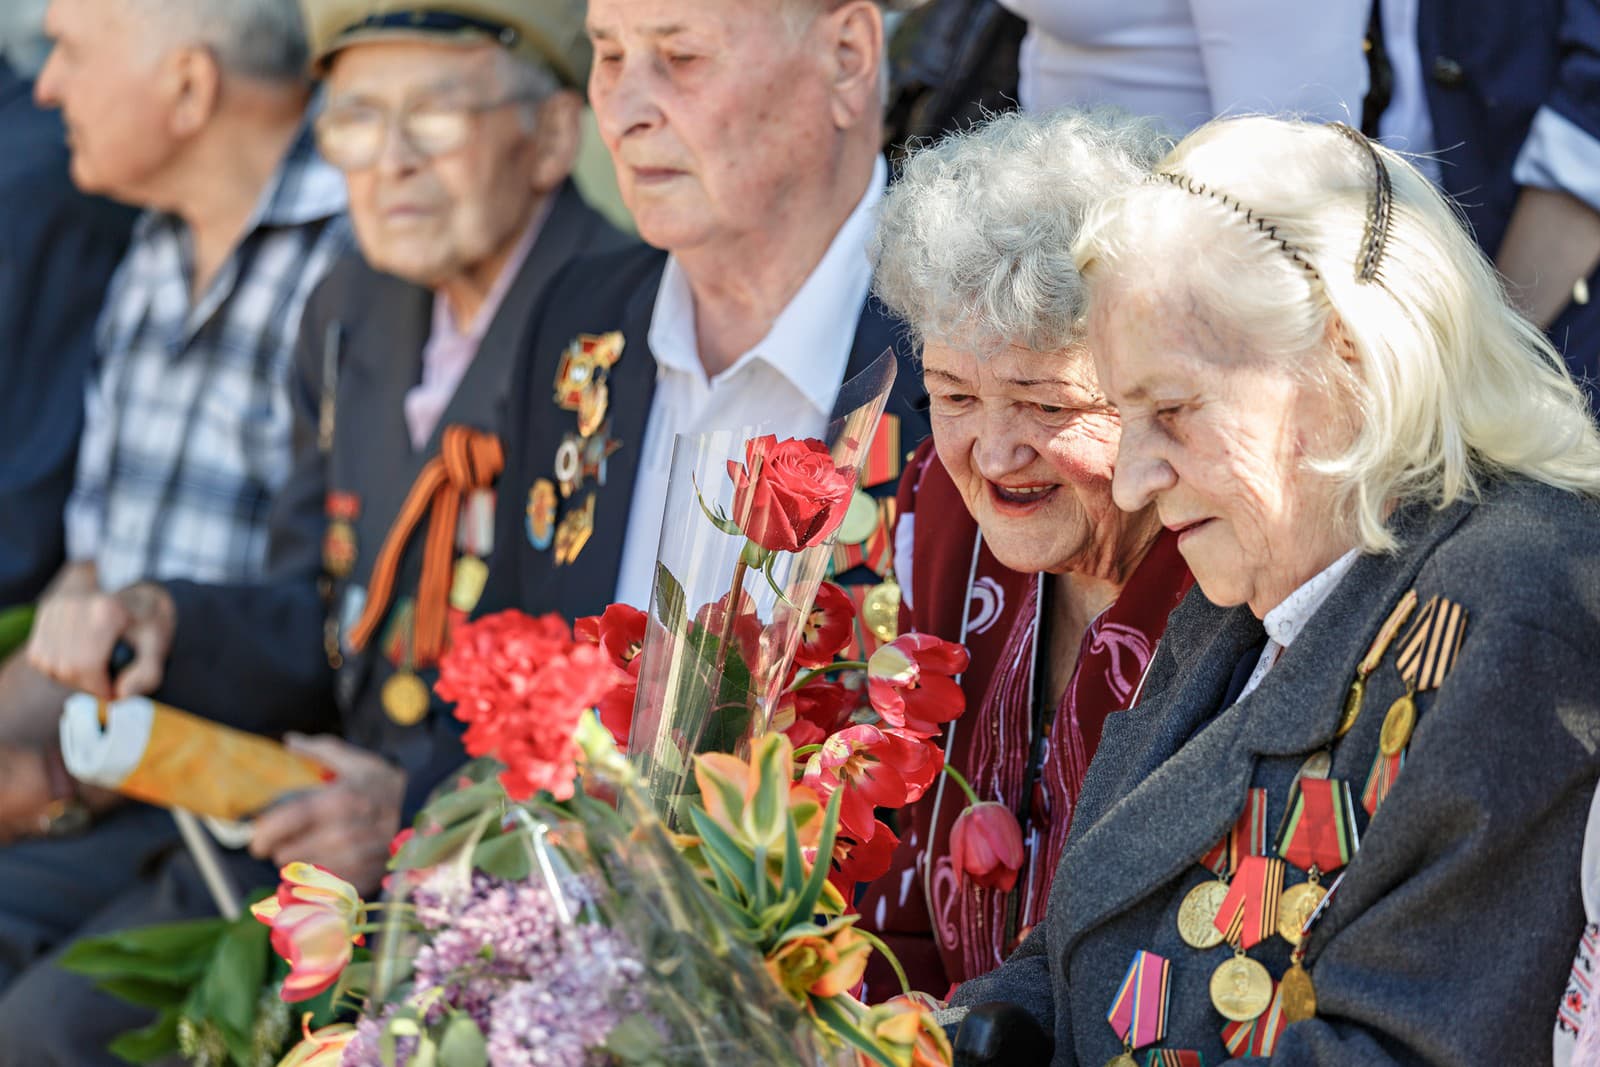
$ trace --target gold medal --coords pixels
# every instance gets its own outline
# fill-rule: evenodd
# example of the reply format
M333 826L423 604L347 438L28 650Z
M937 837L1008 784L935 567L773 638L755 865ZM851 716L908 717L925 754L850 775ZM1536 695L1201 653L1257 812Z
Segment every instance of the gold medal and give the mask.
M451 607L468 615L477 607L485 588L489 573L488 565L480 558L470 555L463 555L456 562L449 598Z
M1203 950L1213 948L1223 943L1225 935L1215 926L1215 921L1230 887L1227 882L1218 879L1204 882L1190 890L1180 905L1177 918L1178 930L1183 941L1192 948Z
M567 434L559 447L555 457L554 471L560 486L563 499L569 498L581 488L583 484L582 440L575 435Z
M579 433L586 438L594 435L604 422L608 411L609 399L609 390L604 380L596 380L590 387L584 390L579 401L578 424Z
M556 530L554 540L555 562L557 566L569 565L576 560L592 536L596 502L595 494L591 492L586 498L583 505L568 512L561 520Z
M840 526L837 539L840 544L851 545L859 545L867 541L877 530L879 523L879 513L877 502L868 494L858 488L852 496L845 516Z
M1105 1067L1139 1067L1138 1061L1134 1057L1131 1052L1124 1051L1116 1056L1107 1063Z
M1404 750L1410 739L1416 720L1416 708L1412 696L1408 693L1395 701L1391 706L1385 718L1380 735L1380 751L1387 756L1395 756Z
M899 616L901 604L901 589L892 577L867 592L863 603L861 615L863 623L876 640L883 644L892 641L899 635Z
M1327 779L1331 773L1332 755L1329 750L1323 749L1307 758L1297 772L1297 778Z
M1284 891L1279 901L1278 932L1290 945L1299 946L1302 940L1302 931L1306 922L1314 912L1326 895L1326 889L1313 882L1307 882L1290 887Z
M1248 1022L1260 1016L1270 1005L1273 993L1273 981L1264 966L1241 953L1226 961L1214 971L1210 981L1210 993L1212 1002L1217 1011L1227 1019L1237 1022Z
M1343 715L1336 733L1336 737L1343 737L1354 725L1360 716L1364 697L1365 681L1363 677L1357 677L1353 682L1346 699Z
M402 670L392 675L384 684L381 691L381 702L390 719L398 725L406 727L414 726L426 717L430 704L429 690L417 675L408 670Z
M1288 1025L1315 1017L1317 1005L1315 990L1310 976L1297 958L1282 978L1280 988L1283 1021Z

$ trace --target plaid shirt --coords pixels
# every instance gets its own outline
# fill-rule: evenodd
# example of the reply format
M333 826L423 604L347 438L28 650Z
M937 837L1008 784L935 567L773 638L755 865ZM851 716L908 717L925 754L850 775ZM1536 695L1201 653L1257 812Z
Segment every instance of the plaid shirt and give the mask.
M192 252L186 225L171 215L148 213L139 220L128 252L113 278L98 324L97 361L86 390L86 416L75 485L65 511L68 558L97 563L100 587L112 590L138 580L248 581L261 575L266 553L268 505L290 470L291 410L287 393L303 305L338 256L352 246L342 176L317 157L308 128L297 141L264 191L244 236L197 302L191 303Z

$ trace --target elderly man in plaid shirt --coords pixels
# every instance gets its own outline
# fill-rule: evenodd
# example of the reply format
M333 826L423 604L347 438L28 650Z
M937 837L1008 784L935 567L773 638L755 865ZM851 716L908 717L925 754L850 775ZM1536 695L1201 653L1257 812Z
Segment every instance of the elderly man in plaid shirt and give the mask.
M305 119L310 97L304 29L295 0L52 0L45 25L55 47L35 89L40 103L61 109L72 148L72 176L82 189L146 207L99 317L98 356L88 389L76 484L66 510L68 562L41 604L35 634L68 628L83 597L148 577L240 582L261 576L269 502L289 471L291 422L287 385L302 307L334 260L352 246L342 176L317 158ZM0 908L0 990L44 950L80 925L174 834L169 815L137 806L117 808L89 835L68 840L25 840L65 829L73 789L51 744L63 694L17 656L0 671L0 837Z

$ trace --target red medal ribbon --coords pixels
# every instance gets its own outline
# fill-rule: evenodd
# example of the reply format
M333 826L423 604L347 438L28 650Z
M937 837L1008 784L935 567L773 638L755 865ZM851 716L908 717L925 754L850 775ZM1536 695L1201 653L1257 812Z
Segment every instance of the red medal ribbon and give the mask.
M1159 1042L1165 1036L1170 988L1170 962L1157 954L1141 950L1135 954L1107 1017L1117 1036L1131 1048L1138 1048Z
M901 473L905 458L901 448L901 426L898 416L886 412L880 420L871 443L862 460L860 467L862 487L869 489L897 480Z
M1392 787L1403 765L1406 753L1404 749L1391 756L1378 751L1363 790L1362 804L1369 816L1374 815Z
M1237 869L1241 858L1248 855L1263 855L1266 851L1266 823L1267 789L1254 788L1247 791L1245 807L1233 828L1201 858L1200 863L1221 878L1226 879Z
M1286 1025L1282 1017L1282 1006L1279 984L1274 982L1272 999L1266 1011L1254 1020L1247 1022L1230 1022L1222 1028L1223 1043L1231 1057L1238 1058L1253 1056L1271 1056Z
M1242 859L1214 923L1230 943L1246 950L1276 933L1278 906L1282 891L1284 875L1284 860L1253 855Z
M1205 1067L1203 1056L1198 1051L1165 1049L1163 1050L1152 1050L1147 1057L1145 1067Z
M1283 859L1304 870L1316 869L1325 873L1339 869L1349 862L1357 847L1348 783L1339 779L1301 778L1291 802L1290 812L1278 850Z

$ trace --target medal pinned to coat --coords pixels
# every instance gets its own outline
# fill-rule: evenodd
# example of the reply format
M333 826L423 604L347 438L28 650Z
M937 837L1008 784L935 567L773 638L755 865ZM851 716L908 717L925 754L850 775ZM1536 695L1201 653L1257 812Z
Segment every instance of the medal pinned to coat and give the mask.
M536 551L554 550L555 565L568 566L579 557L594 533L597 498L595 490L606 486L607 461L622 445L610 436L609 405L609 375L624 353L625 339L619 331L598 335L581 334L570 343L559 363L552 391L557 408L576 414L576 431L565 433L552 461L552 477L539 477L529 489L526 510L526 529L530 543ZM562 511L562 501L572 502Z

